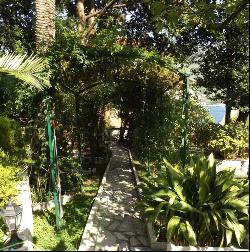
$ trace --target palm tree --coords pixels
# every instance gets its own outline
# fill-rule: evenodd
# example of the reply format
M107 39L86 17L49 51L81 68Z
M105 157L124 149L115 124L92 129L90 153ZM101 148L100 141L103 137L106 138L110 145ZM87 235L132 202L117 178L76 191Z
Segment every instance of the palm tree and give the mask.
M47 65L45 60L36 56L32 55L30 56L12 53L10 54L5 54L2 56L0 56L0 75L6 74L21 80L30 85L35 87L40 90L50 86L45 70L46 66Z
M45 52L51 43L53 41L55 34L55 0L35 0L36 19L36 23L35 27L36 45L38 49L43 49Z

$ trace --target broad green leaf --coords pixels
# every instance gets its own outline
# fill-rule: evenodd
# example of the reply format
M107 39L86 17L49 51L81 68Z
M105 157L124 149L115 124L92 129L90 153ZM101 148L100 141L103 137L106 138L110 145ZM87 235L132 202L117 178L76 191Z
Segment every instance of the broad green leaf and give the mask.
M175 184L174 186L174 190L180 199L180 200L185 201L186 199L184 195L183 194L183 187L179 184Z
M232 180L229 180L225 181L225 182L222 187L222 192L226 190L231 187L234 183L234 181Z
M174 179L178 181L183 177L183 175L180 170L177 169L179 168L174 167L164 158L163 160L166 167Z
M219 172L218 172L216 176L216 185L220 185L225 183L226 180L232 180L234 179L234 175L235 171L224 170Z
M216 175L216 161L214 157L213 153L211 153L208 158L208 171L210 172L209 177L210 177L210 181L212 181L212 183L215 179Z
M172 197L176 196L175 193L169 190L166 189L162 189L152 194L153 197L164 197L164 198L168 197Z
M165 200L161 198L157 197L152 197L153 200L157 202L165 202Z
M233 230L234 230L233 222L228 219L226 219L225 222L227 228Z
M180 230L187 241L188 241L189 238L188 233L187 227L185 223L180 223Z
M204 180L201 180L200 182L198 194L199 194L199 201L202 206L206 200L208 196L209 188L208 184L205 182L205 178Z
M245 216L240 218L239 217L239 221L249 221L249 217Z
M248 209L246 203L246 202L236 199L234 200L232 200L228 202L228 206L229 205L241 212L247 215L250 213L248 213Z
M197 246L196 236L194 231L192 227L188 221L185 221L186 227L187 229L188 241L190 245Z
M215 168L215 163L216 165L215 160L213 153L211 153L208 158L208 168L210 169L214 168L213 169Z
M238 223L233 223L234 228L233 228L237 241L239 245L240 246L245 237L246 233L245 229L243 225Z
M233 234L232 230L226 229L226 238L227 244L228 246L231 242L232 238L232 234Z
M222 211L226 213L229 218L230 219L234 222L238 222L237 217L235 215L233 210L229 209L223 209Z
M156 208L154 214L154 220L156 220L159 214L162 210L162 207L166 205L168 203L166 202L161 202Z
M173 235L180 222L180 219L182 219L178 216L173 216L169 221L167 226L167 230L166 234L167 242L170 242Z
M211 211L211 213L210 213L216 225L217 230L219 230L218 221L218 219L216 215Z
M203 215L206 227L208 232L210 232L210 219L208 213L203 213Z
M144 212L147 213L152 212L156 209L152 207L149 207L145 209Z
M242 201L246 203L247 204L249 204L249 194L243 196L239 199Z
M183 201L176 201L171 205L169 205L169 208L175 211L186 212L195 212L199 213L201 212L197 209L193 207L189 204Z

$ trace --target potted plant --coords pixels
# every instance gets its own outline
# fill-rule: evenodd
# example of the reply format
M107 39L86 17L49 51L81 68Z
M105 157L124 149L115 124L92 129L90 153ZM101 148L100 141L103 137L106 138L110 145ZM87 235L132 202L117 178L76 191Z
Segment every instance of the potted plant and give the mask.
M248 245L243 245L246 239L249 220L248 213L248 180L238 180L234 178L234 171L224 170L216 172L216 166L213 154L208 157L200 156L192 159L189 165L183 170L178 166L173 166L165 160L162 169L157 178L153 180L150 178L139 184L143 191L143 208L148 224L148 228L153 230L149 231L149 235L156 234L157 241L152 241L153 249L170 250L203 250L214 247L220 247L220 251L224 247L235 246L239 247ZM173 244L183 246L175 248ZM228 251L228 248L223 249Z

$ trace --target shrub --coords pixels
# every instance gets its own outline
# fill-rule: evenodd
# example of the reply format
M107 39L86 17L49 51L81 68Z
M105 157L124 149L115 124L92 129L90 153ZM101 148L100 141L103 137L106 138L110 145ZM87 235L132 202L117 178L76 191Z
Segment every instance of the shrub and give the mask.
M213 134L210 141L208 143L208 149L216 153L225 159L246 158L248 155L249 149L249 145L248 141L249 137L249 132L247 127L241 122L239 122L233 121L223 127L222 126L217 128L217 129Z
M78 161L70 157L64 157L59 160L60 172L60 179L62 191L63 195L65 193L75 193L81 191L83 183L82 173L82 169L80 163L79 165Z
M22 137L20 125L14 120L9 118L5 116L0 116L0 148L1 148L5 151L10 152L14 152L16 149L16 147L21 147L22 143Z
M246 228L249 222L248 213L248 196L249 190L248 185L248 181L243 180L241 181L234 179L234 171L224 170L216 173L216 166L212 153L207 160L204 156L192 159L188 167L183 171L177 166L174 167L165 160L164 169L166 175L160 173L156 179L150 178L141 184L144 193L143 204L144 212L148 219L154 223L158 229L158 234L165 235L165 241L176 243L179 245L210 246L220 246L235 245L241 246L246 237Z
M20 168L16 166L15 162L7 155L0 149L0 208L4 206L10 199L16 196L18 192L17 188L17 184L20 180L20 175L19 177L20 172Z

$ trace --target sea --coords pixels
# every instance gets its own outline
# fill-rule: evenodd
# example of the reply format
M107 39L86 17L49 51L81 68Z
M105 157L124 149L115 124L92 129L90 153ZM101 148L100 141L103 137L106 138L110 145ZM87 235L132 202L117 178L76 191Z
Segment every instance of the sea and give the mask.
M210 105L206 105L203 107L206 107L209 112L214 118L216 123L218 124L222 122L225 116L226 110L225 104L214 104Z

